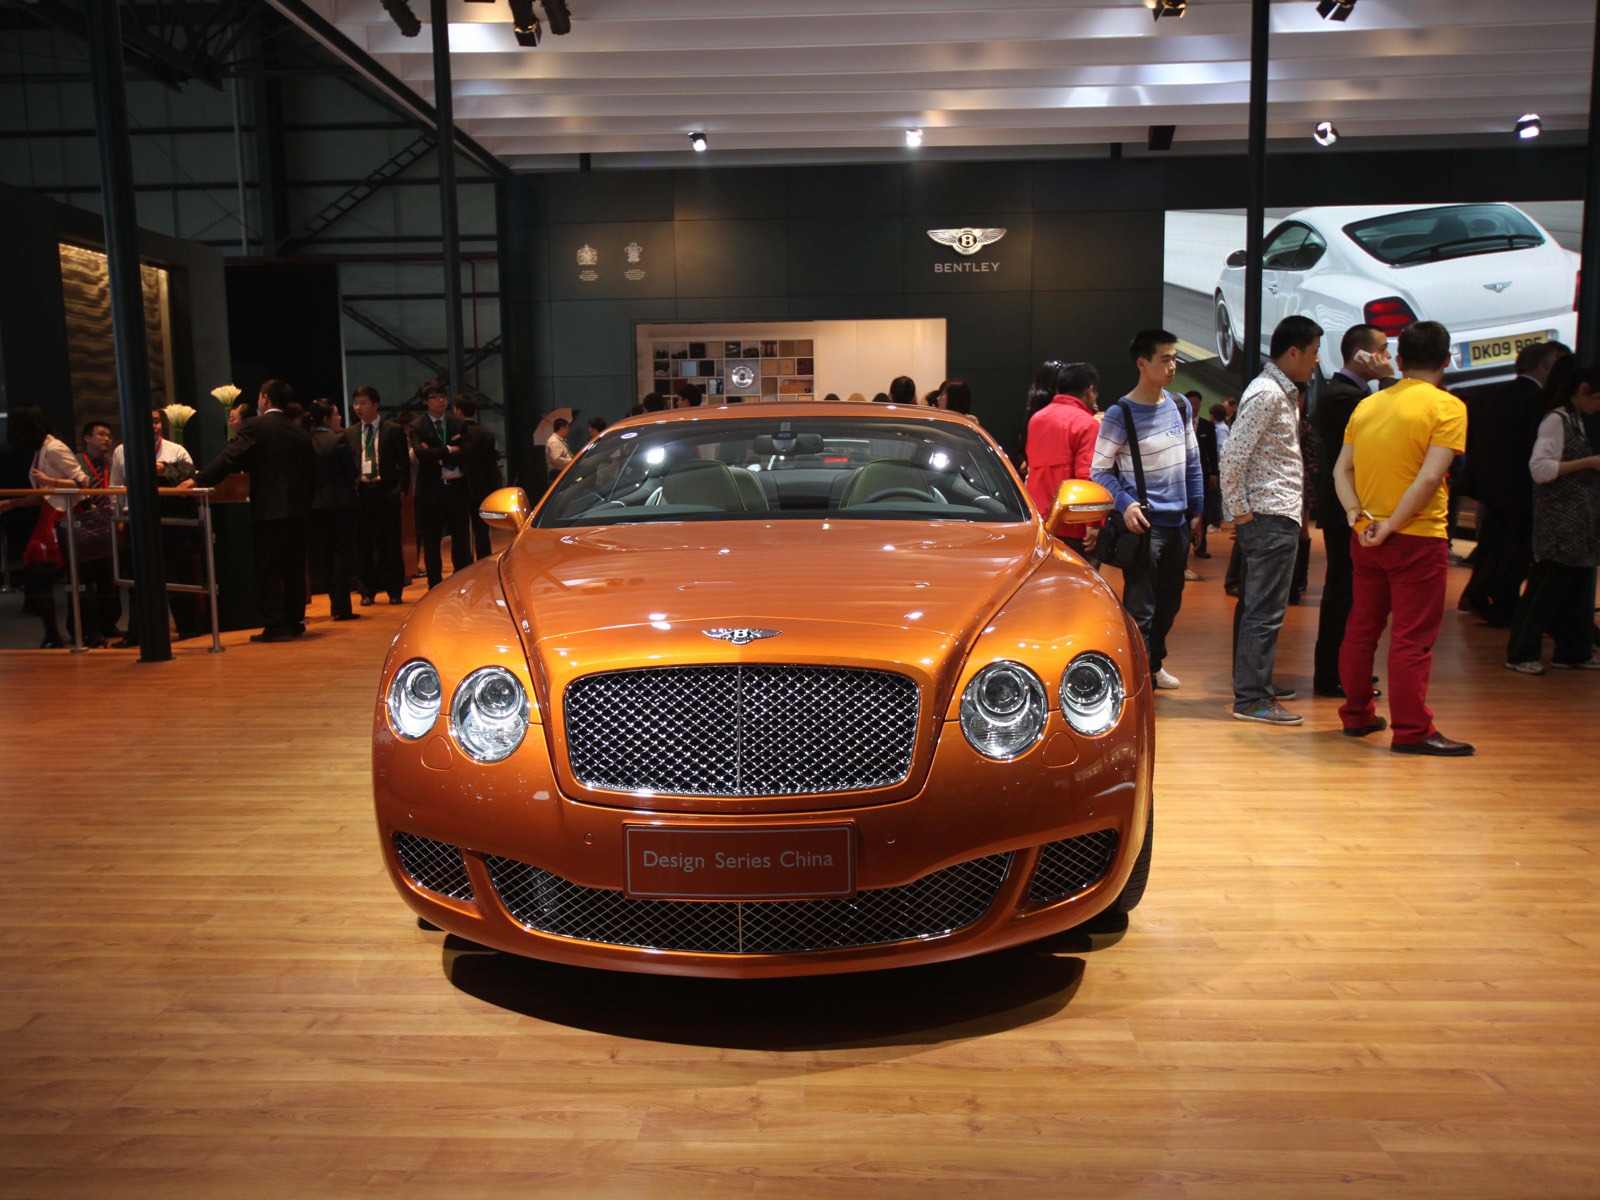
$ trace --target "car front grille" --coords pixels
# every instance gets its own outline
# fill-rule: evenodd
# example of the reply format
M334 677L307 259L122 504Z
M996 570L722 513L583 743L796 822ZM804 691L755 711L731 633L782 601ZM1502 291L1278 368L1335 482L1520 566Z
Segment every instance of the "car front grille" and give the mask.
M1114 862L1119 844L1119 836L1116 830L1103 830L1042 845L1027 897L1029 903L1052 902L1083 891L1103 878Z
M948 934L973 924L989 910L1007 873L1012 856L1006 852L957 864L902 886L862 891L852 899L747 902L632 899L620 891L585 887L520 861L490 855L485 859L501 902L517 921L536 931L602 944L712 954L780 954L870 946Z
M456 900L472 901L475 895L460 852L457 846L398 831L393 834L393 843L404 872L422 888Z
M568 758L574 777L587 788L708 796L765 796L848 792L888 786L903 781L910 773L918 716L918 688L912 678L886 671L793 665L740 664L628 670L593 674L575 680L565 689L564 712Z

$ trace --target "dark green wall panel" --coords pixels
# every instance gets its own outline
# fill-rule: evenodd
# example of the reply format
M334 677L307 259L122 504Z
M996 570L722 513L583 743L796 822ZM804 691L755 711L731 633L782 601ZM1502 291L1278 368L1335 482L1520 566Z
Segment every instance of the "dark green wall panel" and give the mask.
M677 296L685 297L787 296L789 291L789 263L786 222L779 220L689 220L676 223L676 252Z

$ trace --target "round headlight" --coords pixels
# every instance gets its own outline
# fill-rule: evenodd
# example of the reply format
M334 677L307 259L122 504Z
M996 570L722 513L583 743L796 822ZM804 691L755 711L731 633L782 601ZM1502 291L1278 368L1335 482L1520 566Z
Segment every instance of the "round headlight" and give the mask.
M1089 651L1075 657L1063 672L1060 687L1060 697L1062 712L1074 730L1085 735L1098 735L1112 728L1119 720L1124 698L1124 689L1119 670L1111 657L1097 651Z
M964 691L960 709L960 721L963 732L971 745L987 757L1002 760L1015 759L1037 743L1045 728L1048 706L1044 685L1032 671L1018 663L1001 661L989 665L977 673Z
M439 674L429 661L418 659L406 663L396 673L390 686L387 704L390 722L396 733L403 738L413 740L423 737L433 726L440 712L442 692Z
M520 743L529 724L529 705L527 695L521 684L512 673L502 667L487 667L475 671L466 678L455 693L451 711L451 727L457 742L468 755L478 762L496 762L510 755Z

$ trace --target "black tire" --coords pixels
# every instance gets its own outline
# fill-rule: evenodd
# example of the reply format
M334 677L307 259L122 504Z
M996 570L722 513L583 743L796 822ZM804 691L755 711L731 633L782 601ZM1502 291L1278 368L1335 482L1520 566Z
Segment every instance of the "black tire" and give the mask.
M1147 821L1143 843L1125 887L1110 907L1110 911L1124 915L1134 910L1141 901L1147 886L1153 852L1153 805Z
M1239 344L1232 331L1231 318L1222 294L1218 292L1215 297L1214 308L1215 339L1219 361L1224 368L1232 369L1239 363Z

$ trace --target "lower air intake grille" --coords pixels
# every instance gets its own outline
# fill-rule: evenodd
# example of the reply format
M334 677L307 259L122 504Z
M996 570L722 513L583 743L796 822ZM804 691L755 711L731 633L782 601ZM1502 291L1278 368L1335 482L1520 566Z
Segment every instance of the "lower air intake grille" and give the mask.
M1054 901L1079 893L1100 880L1110 868L1115 858L1120 837L1115 830L1104 830L1047 844L1042 847L1027 897L1030 904Z
M514 918L533 930L596 943L702 953L778 954L869 946L947 934L973 924L989 910L1010 865L1011 854L997 854L952 866L900 887L861 891L854 899L742 902L630 899L620 891L584 887L519 861L491 856L486 859L498 896Z
M472 901L475 896L460 853L456 846L404 832L395 832L392 838L402 867L408 876L421 887L455 900Z

